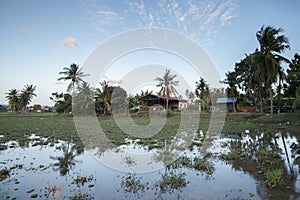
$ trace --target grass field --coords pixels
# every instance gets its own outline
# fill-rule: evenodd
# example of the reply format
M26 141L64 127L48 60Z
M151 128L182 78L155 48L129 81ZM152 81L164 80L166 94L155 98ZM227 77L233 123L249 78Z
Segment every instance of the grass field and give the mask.
M27 113L23 114L5 113L0 113L0 135L4 136L0 138L0 142L3 143L12 140L16 140L22 144L26 141L28 136L32 134L53 139L54 140L71 140L80 145L80 139L77 133L73 119L71 116L60 115L52 113ZM238 113L227 114L223 130L224 133L242 133L246 130L254 134L264 132L268 132L275 133L279 132L296 134L300 133L300 113L286 113L278 115L266 115ZM166 123L161 131L151 138L146 138L141 141L145 144L151 144L154 139L158 141L169 140L177 133L180 121L180 113L172 113L171 117L168 117ZM113 143L118 144L124 143L124 139L131 136L124 134L111 116L98 117L99 124L106 135ZM201 114L198 129L206 131L210 122L211 114ZM147 125L150 121L148 116L134 116L133 121L139 125Z

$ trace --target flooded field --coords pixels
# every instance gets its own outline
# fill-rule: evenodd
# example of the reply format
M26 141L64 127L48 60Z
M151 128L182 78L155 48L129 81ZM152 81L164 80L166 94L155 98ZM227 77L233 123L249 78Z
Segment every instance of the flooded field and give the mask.
M141 173L127 172L114 169L102 163L100 157L110 156L109 152L122 150L127 152L154 153L168 151L169 142L144 143L137 139L127 138L113 149L106 150L99 154L93 154L92 150L84 148L82 144L73 138L69 140L41 134L37 131L33 133L25 133L18 137L10 137L4 134L0 135L1 142L0 149L0 199L7 199L143 199L300 199L300 181L299 177L300 153L299 135L285 132L268 132L254 133L248 130L244 130L237 134L222 133L212 136L208 135L200 129L194 136L192 144L175 162L168 163L158 158L154 159L159 166L157 170ZM136 161L125 156L121 163L131 167L135 165Z

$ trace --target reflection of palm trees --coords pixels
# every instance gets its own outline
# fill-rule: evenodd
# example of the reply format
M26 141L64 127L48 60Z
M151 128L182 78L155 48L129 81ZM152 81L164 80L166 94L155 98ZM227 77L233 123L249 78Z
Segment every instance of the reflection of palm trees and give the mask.
M121 187L125 193L131 194L136 197L139 198L140 198L144 195L143 194L147 188L148 183L144 183L140 180L142 180L142 177L137 177L135 173L128 173L127 175L122 177L121 186Z
M176 194L176 198L178 199L182 199L181 198L182 189L186 187L189 182L185 179L186 174L181 172L177 172L176 170L167 170L166 168L165 173L161 174L161 178L160 180L156 182L155 187L156 193L155 191L156 198L154 199L164 199L163 196L165 194Z
M287 167L285 164L285 160L289 163L289 157L286 144L286 140L290 140L283 133L280 138L273 133L267 132L260 134L251 136L251 139L243 141L230 141L230 153L225 156L225 160L230 161L233 168L237 170L241 170L248 173L255 178L259 185L260 189L261 190L257 190L259 195L263 198L265 198L270 195L278 197L278 199L289 197L293 197L293 195L298 195L298 192L294 189L293 185L295 185L296 177L291 174L291 170L290 165ZM276 190L271 188L265 183L268 170L269 171L273 171L276 170L284 170L281 178L282 184L279 183ZM284 193L280 192L288 187L291 188ZM282 141L282 147L279 146ZM286 156L279 156L284 155ZM262 188L261 183L263 186Z
M173 145L168 143L169 142L165 141L164 148L160 150L157 150L156 154L154 156L155 161L160 162L162 162L166 167L175 161L178 156L178 155L175 150Z
M60 175L63 176L67 174L75 165L77 161L76 162L75 157L81 153L83 153L77 147L77 145L70 145L70 143L68 141L67 144L63 144L61 149L63 153L63 156L59 156L55 157L51 156L49 157L54 160L58 160L59 161L55 163L51 166L55 167L52 169L55 171L60 171Z

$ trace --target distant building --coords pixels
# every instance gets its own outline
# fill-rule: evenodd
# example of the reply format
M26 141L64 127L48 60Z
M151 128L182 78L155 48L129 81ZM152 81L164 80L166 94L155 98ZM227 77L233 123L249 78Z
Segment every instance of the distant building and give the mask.
M142 107L144 107L144 109L148 107L156 105L161 105L166 110L167 100L164 96L161 96L153 94L149 94L141 98L142 102ZM188 106L188 100L176 97L170 97L168 103L170 109L173 110L186 110Z
M234 110L234 105L235 107L236 112L237 110L237 99L236 97L234 98L218 98L216 103L217 107L217 110L221 112L233 112Z

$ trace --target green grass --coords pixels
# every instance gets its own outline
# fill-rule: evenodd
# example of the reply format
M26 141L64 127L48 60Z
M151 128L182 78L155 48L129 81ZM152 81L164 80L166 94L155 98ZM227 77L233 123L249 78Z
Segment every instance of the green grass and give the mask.
M74 124L73 118L68 115L60 115L53 113L27 113L23 114L7 113L0 113L0 135L5 136L0 138L0 142L3 143L12 140L20 141L20 145L26 145L26 142L31 134L49 138L53 141L60 139L63 140L71 140L76 143L80 144L81 143ZM242 133L248 130L252 133L268 132L273 133L281 132L300 133L300 113L287 113L279 115L261 115L257 114L253 115L249 114L236 114L232 113L227 115L223 129L223 132L228 133ZM172 139L179 129L180 119L180 113L176 112L177 113L172 113L171 117L168 117L166 123L161 131L152 137L143 139L140 143L145 144L152 144ZM128 137L135 138L135 137L123 133L114 120L112 116L98 117L99 124L108 138L115 144L121 144L125 142L124 139ZM211 114L201 114L198 129L206 131L209 125ZM133 121L139 125L147 125L150 121L148 116L134 116ZM195 131L196 127L192 126L193 118L187 122L187 126L179 131ZM124 118L126 127L126 118Z

